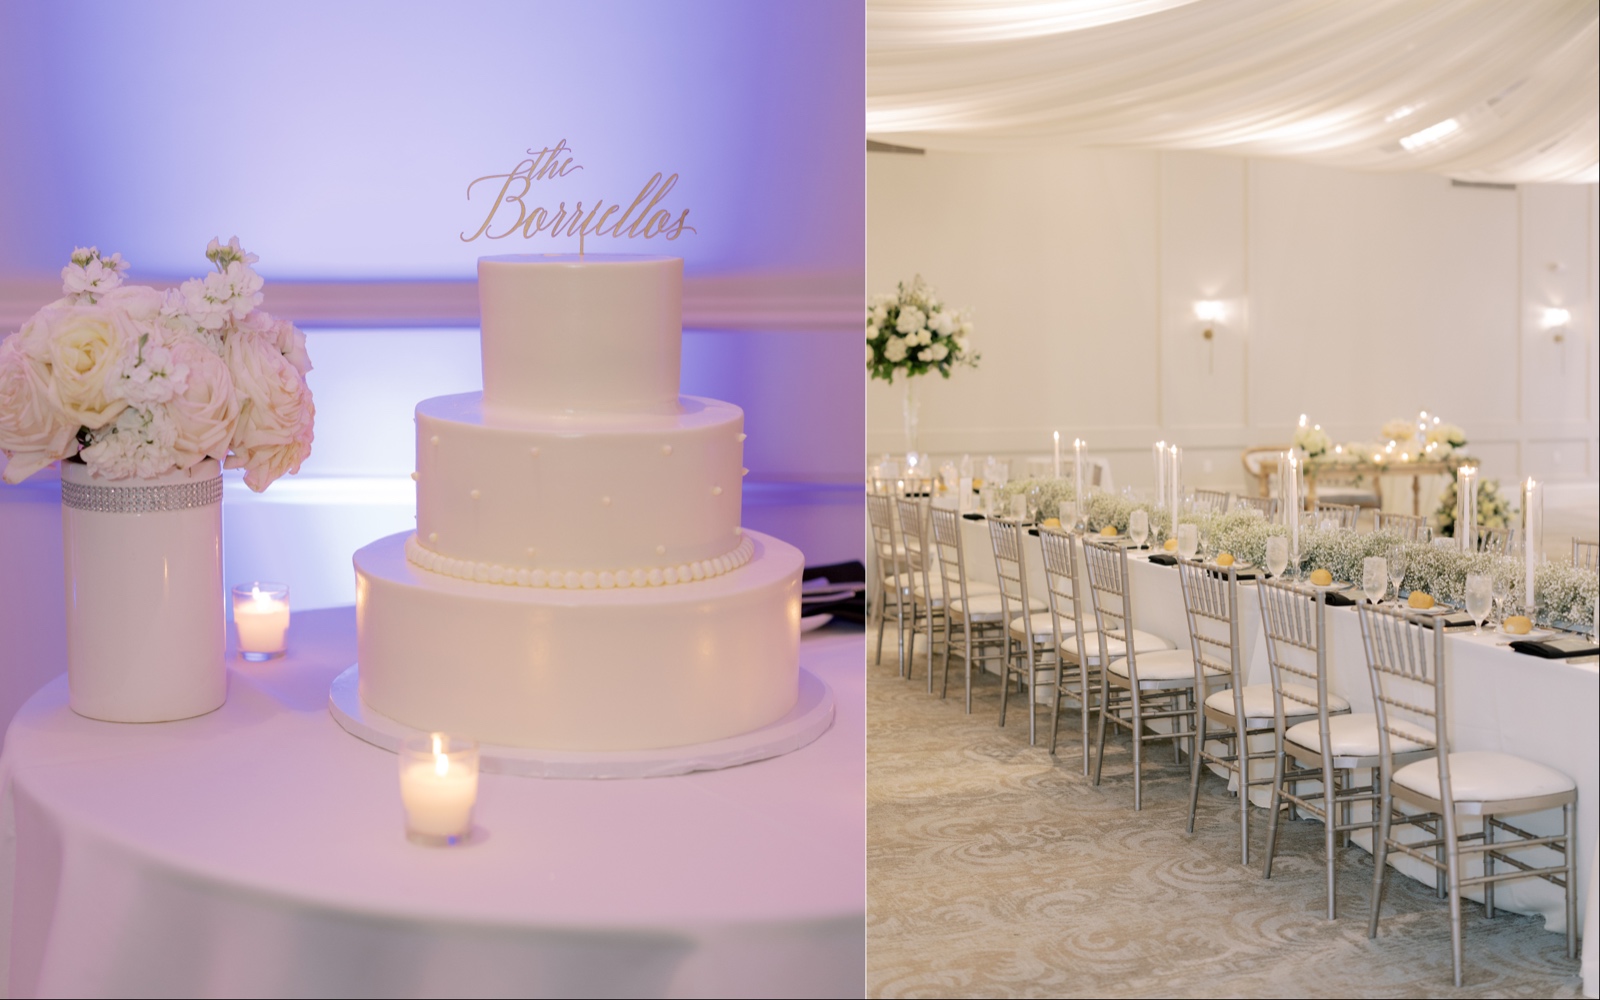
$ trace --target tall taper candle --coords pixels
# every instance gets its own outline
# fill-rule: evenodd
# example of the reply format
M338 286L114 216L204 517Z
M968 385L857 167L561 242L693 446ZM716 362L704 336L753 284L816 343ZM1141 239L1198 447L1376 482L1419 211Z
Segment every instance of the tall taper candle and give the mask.
M1155 502L1158 509L1166 505L1165 476L1165 441L1159 441L1153 447L1154 466L1156 479Z
M1542 554L1542 491L1539 484L1530 477L1524 485L1523 498L1524 515L1525 589L1525 605L1531 618L1536 605L1536 569Z
M1054 477L1058 479L1061 478L1061 456L1060 435L1058 430L1053 432L1054 444Z
M1455 531L1462 551L1469 553L1475 551L1477 531L1477 470L1475 466L1464 465L1458 468L1457 505Z
M1075 500L1077 515L1076 521L1081 522L1085 521L1087 510L1087 482L1085 464L1087 455L1085 442L1081 439L1075 438L1073 442L1074 458L1074 476Z

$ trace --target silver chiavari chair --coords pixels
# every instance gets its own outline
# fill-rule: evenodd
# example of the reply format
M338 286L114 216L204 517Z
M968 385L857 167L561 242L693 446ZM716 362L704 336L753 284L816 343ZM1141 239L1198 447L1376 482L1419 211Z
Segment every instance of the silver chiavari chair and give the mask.
M902 541L902 559L910 584L906 593L909 606L909 621L905 624L906 640L904 677L910 679L914 673L916 640L919 632L925 634L927 644L926 665L930 692L936 629L943 617L943 603L934 587L934 579L938 572L936 552L931 543L927 512L930 506L927 501L901 497L895 501Z
M1281 499L1273 497L1254 497L1235 494L1230 501L1230 509L1252 509L1261 511L1264 517L1270 521L1275 521L1280 517L1282 505Z
M1319 526L1326 521L1333 521L1336 527L1347 529L1354 529L1357 525L1360 512L1359 506L1342 504L1317 502L1313 508L1314 522Z
M884 630L891 613L896 622L897 631L899 674L904 677L906 670L906 605L910 597L910 575L904 564L904 548L896 541L894 501L890 496L870 492L866 498L877 582L871 614L877 621L877 650L875 660L881 661Z
M1173 740L1175 757L1179 743L1193 738L1195 670L1190 652L1173 648L1173 643L1135 630L1127 565L1127 550L1118 544L1086 538L1082 542L1095 621L1095 665L1100 668L1100 692L1094 784L1101 783L1107 722L1129 732L1132 746L1135 810L1142 809L1142 778L1143 748L1146 743ZM1172 732L1147 732L1152 722L1171 720ZM1149 636L1166 648L1141 648L1143 636Z
M1050 621L1049 641L1056 652L1056 674L1052 713L1051 754L1056 752L1062 697L1070 691L1076 694L1080 703L1080 733L1083 757L1083 774L1089 774L1090 717L1095 707L1094 697L1100 686L1098 651L1093 629L1087 627L1079 592L1079 563L1076 537L1067 532L1051 529L1040 529Z
M949 662L957 630L963 642L966 680L966 711L970 713L973 663L1003 658L1006 644L1004 629L1006 618L1001 598L992 586L982 587L968 580L961 529L961 515L955 510L935 507L931 511L932 540L936 550L941 588L945 647L941 699L947 694ZM929 694L933 689L931 673L928 683Z
M1048 672L1052 685L1059 674L1050 661L1054 659L1053 649L1047 642L1053 633L1044 617L1045 605L1030 598L1025 564L1024 549L1027 528L1020 522L991 518L989 526L999 585L1002 620L1006 624L999 726L1005 725L1011 678L1015 675L1028 697L1030 746L1037 743L1037 700L1035 692L1042 672ZM1041 626L1045 643L1038 642ZM967 706L970 713L970 680Z
M1224 513L1228 508L1230 495L1225 491L1197 488L1193 492L1194 507L1198 510L1203 509L1213 513Z
M1478 551L1499 554L1505 554L1513 550L1517 540L1517 531L1515 527L1494 528L1480 527L1478 532L1477 547Z
M1375 828L1376 784L1354 785L1355 770L1364 768L1375 774L1380 766L1377 719L1373 713L1350 714L1348 701L1328 690L1325 592L1273 579L1257 585L1271 679L1276 747L1265 851L1264 878L1271 878L1281 813L1288 806L1323 822L1328 919L1336 918L1336 877L1337 845L1348 844L1350 831ZM1409 741L1396 744L1396 760L1405 763L1431 755L1431 750ZM1353 807L1358 803L1368 804L1369 818L1356 820Z
M1269 785L1271 778L1259 772L1252 777L1252 761L1266 763L1276 757L1276 747L1251 751L1251 738L1274 735L1273 687L1269 684L1248 685L1245 681L1237 573L1233 565L1224 569L1195 560L1180 560L1178 567L1193 652L1195 692L1201 706L1196 720L1197 738L1190 760L1191 770L1187 832L1193 834L1201 774L1207 764L1216 765L1237 781L1242 864L1249 864L1249 790L1252 785ZM1298 706L1300 716L1308 713L1306 706ZM1211 743L1221 743L1221 750L1211 750Z
M1451 752L1449 748L1443 620L1415 621L1405 609L1361 604L1358 609L1376 709L1380 751L1378 830L1374 838L1374 883L1368 938L1376 937L1390 851L1398 851L1434 868L1445 880L1450 912L1452 956L1455 986L1462 984L1461 892L1468 887L1483 886L1486 916L1493 919L1495 882L1536 876L1561 887L1565 893L1568 958L1576 958L1576 785L1570 777L1550 767L1508 754L1487 751ZM1562 809L1563 833L1539 836L1507 823L1501 816L1555 809ZM1396 767L1397 741L1429 742L1438 752L1431 758ZM1532 848L1550 848L1561 856L1558 864L1540 865L1537 858L1513 856ZM1409 843L1393 835L1396 827L1417 826L1426 839ZM1482 830L1464 834L1458 825L1463 817L1481 817ZM1468 859L1481 861L1481 875L1466 870ZM1421 812L1405 813L1394 808L1396 799Z
M1375 514L1375 530L1396 532L1408 541L1428 541L1431 533L1426 517L1395 513L1380 512Z
M1600 541L1584 540L1573 538L1572 543L1572 560L1573 566L1578 568L1595 569L1600 566Z

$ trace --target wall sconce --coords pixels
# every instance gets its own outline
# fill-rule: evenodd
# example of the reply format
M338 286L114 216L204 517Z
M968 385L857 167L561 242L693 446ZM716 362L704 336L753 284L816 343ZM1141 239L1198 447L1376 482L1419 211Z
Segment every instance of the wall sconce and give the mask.
M1225 314L1224 303L1216 300L1202 300L1194 302L1194 315L1203 325L1202 336L1208 346L1208 375L1214 374L1215 327L1220 324Z
M1565 334L1571 318L1570 310L1557 307L1548 307L1543 310L1542 317L1542 327L1552 333L1553 340L1557 343L1564 342Z

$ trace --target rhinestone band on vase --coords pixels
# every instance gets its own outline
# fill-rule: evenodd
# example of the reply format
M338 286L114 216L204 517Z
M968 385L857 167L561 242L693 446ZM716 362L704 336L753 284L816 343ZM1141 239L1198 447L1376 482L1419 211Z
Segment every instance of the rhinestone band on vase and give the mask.
M111 513L140 513L183 510L220 503L223 492L222 478L218 476L205 480L161 485L135 486L86 484L62 480L62 501L64 506L80 510Z
M558 589L604 589L660 586L708 579L728 573L744 565L754 555L754 543L746 536L732 552L713 559L699 560L676 566L610 571L568 571L516 568L443 556L426 548L412 535L405 542L407 560L423 569L464 580L515 586Z

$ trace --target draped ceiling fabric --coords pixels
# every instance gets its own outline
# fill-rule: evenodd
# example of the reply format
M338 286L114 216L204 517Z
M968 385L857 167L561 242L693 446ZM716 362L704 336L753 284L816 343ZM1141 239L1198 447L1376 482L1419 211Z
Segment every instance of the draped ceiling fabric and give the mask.
M1596 182L1600 153L1600 3L1588 0L868 0L868 135L892 143L950 150L992 150L1066 141L1076 145L1203 150L1295 159L1359 169L1425 171L1485 182Z

